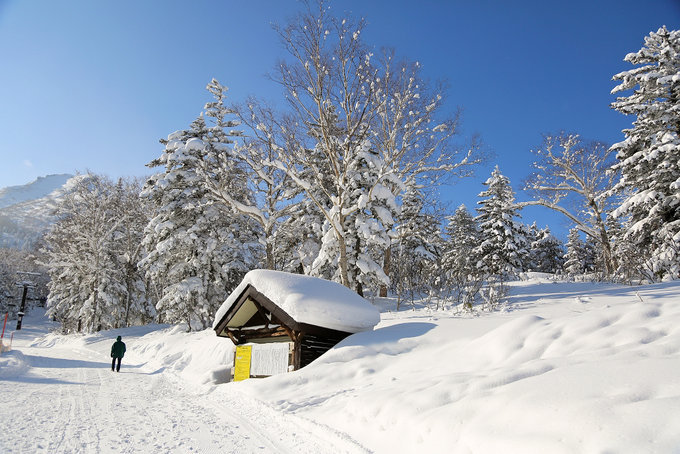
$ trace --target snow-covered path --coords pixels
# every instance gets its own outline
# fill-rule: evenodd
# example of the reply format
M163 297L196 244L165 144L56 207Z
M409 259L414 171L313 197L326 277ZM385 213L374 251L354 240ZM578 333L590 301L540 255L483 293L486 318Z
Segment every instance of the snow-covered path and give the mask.
M32 342L38 332L30 329L17 332L13 351L2 355L13 357L14 366L0 372L0 453L61 453L154 452L287 453L310 452L318 453L367 452L346 436L293 415L283 415L265 404L239 393L220 393L219 402L212 401L210 388L184 381L172 374L149 367L129 347L135 343L135 338L125 338L129 352L124 359L120 374L111 372L107 353L113 340L107 338L97 341L51 345L49 341Z

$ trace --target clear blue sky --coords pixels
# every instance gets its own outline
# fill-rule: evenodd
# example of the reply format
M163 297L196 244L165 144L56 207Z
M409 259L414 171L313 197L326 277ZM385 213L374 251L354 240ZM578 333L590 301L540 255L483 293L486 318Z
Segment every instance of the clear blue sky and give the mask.
M180 1L0 0L0 187L25 184L42 175L90 170L113 177L150 174L144 165L162 152L158 139L187 126L198 115L209 95L203 88L213 76L229 87L232 100L239 101L252 94L277 101L280 90L264 76L283 53L270 23L283 23L301 6L293 0L212 1L204 0ZM468 1L336 0L332 7L338 13L345 11L367 18L366 41L376 47L393 46L399 54L421 62L428 78L449 80L449 108L463 107L463 134L479 133L496 158L472 180L442 190L443 198L455 206L464 202L472 211L484 181L495 164L511 179L520 200L526 199L519 190L533 160L530 150L541 143L541 134L565 130L610 143L622 140L621 130L633 121L610 109L613 74L630 68L623 56L641 48L644 36L665 24L674 30L680 27L680 0L670 0ZM565 225L559 217L537 207L524 212L524 222L537 221L541 227L547 224L562 237Z

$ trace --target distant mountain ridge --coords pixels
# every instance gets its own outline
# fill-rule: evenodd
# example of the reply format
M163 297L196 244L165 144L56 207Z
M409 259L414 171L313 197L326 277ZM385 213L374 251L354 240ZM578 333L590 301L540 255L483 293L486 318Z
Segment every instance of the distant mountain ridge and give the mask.
M55 190L65 185L68 180L74 175L66 174L54 174L36 178L33 182L23 185L5 187L0 189L0 208L4 208L8 206L23 202L42 198L47 196Z
M53 212L60 197L68 190L68 182L75 176L68 174L56 174L37 178L36 180L25 185L13 186L0 188L0 248L30 249L45 232L54 220Z

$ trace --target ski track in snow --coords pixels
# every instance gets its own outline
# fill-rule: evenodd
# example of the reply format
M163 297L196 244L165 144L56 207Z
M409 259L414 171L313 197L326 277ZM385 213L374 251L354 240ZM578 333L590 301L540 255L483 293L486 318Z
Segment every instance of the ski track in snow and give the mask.
M26 374L0 380L0 432L4 434L0 442L0 453L135 453L139 452L224 453L362 453L369 452L345 434L297 416L283 413L234 389L195 386L171 374L147 369L143 363L135 362L135 353L128 350L120 373L111 372L106 351L112 341L108 339L79 348L19 346L15 349L31 367ZM132 338L124 339L130 345Z

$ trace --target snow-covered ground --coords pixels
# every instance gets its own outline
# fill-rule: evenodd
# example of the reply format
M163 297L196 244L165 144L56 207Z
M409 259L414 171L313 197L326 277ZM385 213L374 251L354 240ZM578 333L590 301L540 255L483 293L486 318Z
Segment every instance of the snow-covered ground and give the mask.
M86 336L47 335L50 323L34 314L24 318L24 328L15 334L13 349L0 357L0 453L64 452L381 453L605 453L680 453L680 282L634 287L587 283L564 283L538 277L514 284L512 295L504 310L475 316L423 309L391 312L384 308L381 321L374 331L353 335L311 365L299 371L259 380L222 384L232 357L230 341L216 337L212 330L186 334L181 328L164 326L123 329ZM119 374L110 371L109 349L118 334L129 347Z

